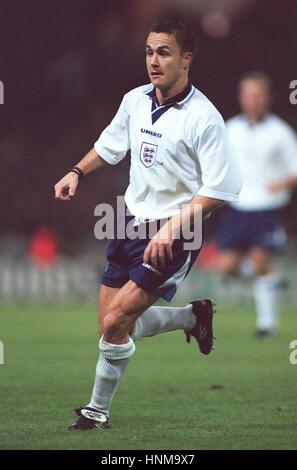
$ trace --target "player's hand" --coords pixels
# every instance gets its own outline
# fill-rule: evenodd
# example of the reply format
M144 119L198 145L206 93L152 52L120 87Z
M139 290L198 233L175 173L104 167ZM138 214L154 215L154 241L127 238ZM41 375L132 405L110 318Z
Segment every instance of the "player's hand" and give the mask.
M75 194L78 183L79 178L77 174L73 172L70 172L65 175L55 186L55 199L57 200L66 201L70 201L71 199Z
M151 263L156 266L164 267L166 262L173 260L172 246L173 242L171 233L169 233L168 226L165 224L154 236L149 243L146 248L144 252L144 263Z
M287 188L286 182L282 181L275 181L267 184L267 189L272 193L276 193L280 191L286 190Z

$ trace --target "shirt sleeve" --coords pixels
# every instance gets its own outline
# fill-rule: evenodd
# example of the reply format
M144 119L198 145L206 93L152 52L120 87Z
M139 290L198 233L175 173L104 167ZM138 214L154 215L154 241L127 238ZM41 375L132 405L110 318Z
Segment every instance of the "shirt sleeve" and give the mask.
M94 146L95 152L108 163L112 165L115 165L123 159L130 148L129 125L129 114L127 110L127 96L125 95L115 116L111 122L100 135L99 139L95 142Z
M201 170L202 185L198 193L200 195L225 201L236 202L242 185L242 178L240 169L235 157L233 146L229 140L223 119L222 118L208 124L199 138L197 147L197 154Z

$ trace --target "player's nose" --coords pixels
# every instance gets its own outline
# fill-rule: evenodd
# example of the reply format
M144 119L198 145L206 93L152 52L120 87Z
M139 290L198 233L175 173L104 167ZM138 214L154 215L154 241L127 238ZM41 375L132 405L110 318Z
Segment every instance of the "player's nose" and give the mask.
M151 56L151 65L155 67L159 66L159 60L158 55L159 54L155 53Z

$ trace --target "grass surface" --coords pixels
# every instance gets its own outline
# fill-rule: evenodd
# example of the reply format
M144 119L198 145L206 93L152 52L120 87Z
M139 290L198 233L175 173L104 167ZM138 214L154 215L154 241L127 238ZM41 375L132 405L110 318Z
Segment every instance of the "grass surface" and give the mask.
M2 307L0 314L0 337L5 347L5 364L0 366L1 399L0 404L0 449L155 449L297 449L296 367L289 363L289 343L297 337L297 318L293 311L283 312L280 335L272 340L258 340L253 336L254 314L247 309L225 308L215 318L215 333L219 335L215 351L208 356L201 355L193 341L187 346L182 331L169 333L138 342L136 353L130 363L113 403L111 413L113 428L107 431L69 432L66 427L74 420L73 408L87 403L91 392L98 351L96 328L96 308L92 306L27 307Z

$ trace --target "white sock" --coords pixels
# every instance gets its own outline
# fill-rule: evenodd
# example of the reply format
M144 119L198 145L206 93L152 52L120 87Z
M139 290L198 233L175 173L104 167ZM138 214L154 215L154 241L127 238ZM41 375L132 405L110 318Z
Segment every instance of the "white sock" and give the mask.
M187 306L175 308L173 307L167 307L153 306L147 309L136 321L133 332L130 337L135 341L143 337L152 336L165 332L177 330L181 329L190 330L195 326L196 318L192 312L192 305L188 304Z
M254 280L253 285L253 293L256 306L257 316L257 320L256 325L257 329L262 330L275 330L277 327L277 322L279 294L279 287L278 289L279 278L276 273L270 273L263 276L259 276Z
M95 381L92 394L91 401L87 406L99 410L108 416L111 403L122 376L129 362L130 357L135 353L135 344L130 336L128 343L117 345L106 342L102 336L99 343L100 354L96 369Z

